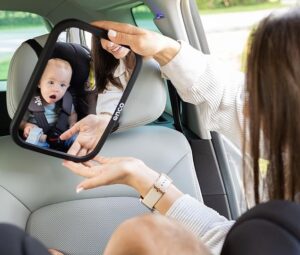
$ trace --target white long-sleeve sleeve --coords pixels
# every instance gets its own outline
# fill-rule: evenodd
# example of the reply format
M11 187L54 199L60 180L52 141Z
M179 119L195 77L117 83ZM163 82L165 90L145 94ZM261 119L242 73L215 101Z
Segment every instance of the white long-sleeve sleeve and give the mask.
M220 132L233 142L237 147L241 147L241 142L243 126L244 81L244 74L231 70L210 55L206 55L199 51L193 48L185 42L181 42L181 48L177 55L167 64L161 67L162 73L171 80L182 100L200 107L200 117L201 125L208 130ZM230 221L202 203L188 195L184 195L175 202L168 211L166 215L177 220L182 223L190 230L203 242L209 247L213 254L220 254L221 249L226 235L235 221Z
M231 221L220 215L212 209L206 206L201 202L195 199L188 195L184 195L177 199L174 203L169 209L165 215L169 217L175 219L180 222L189 230L196 235L196 237L206 245L214 255L220 254L225 238L229 230L235 222Z
M241 147L241 143L243 123L244 78L244 75L239 72L230 70L225 64L220 62L216 59L209 55L206 55L199 51L193 48L187 43L182 41L180 50L176 56L168 63L160 68L162 73L171 80L183 101L200 106L200 115L201 125L208 130L221 133L231 140L236 146Z
M115 89L106 90L102 93L99 93L98 95L96 111L97 114L106 113L110 113L112 116L116 108L118 105L123 94L123 92L122 90L118 88L113 88Z

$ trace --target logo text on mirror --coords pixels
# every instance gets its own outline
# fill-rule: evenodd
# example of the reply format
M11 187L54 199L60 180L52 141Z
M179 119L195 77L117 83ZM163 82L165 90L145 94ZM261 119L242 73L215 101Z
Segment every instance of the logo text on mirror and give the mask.
M119 117L121 112L122 112L123 109L125 104L124 103L120 103L117 109L117 110L114 115L113 119L114 121L118 120Z

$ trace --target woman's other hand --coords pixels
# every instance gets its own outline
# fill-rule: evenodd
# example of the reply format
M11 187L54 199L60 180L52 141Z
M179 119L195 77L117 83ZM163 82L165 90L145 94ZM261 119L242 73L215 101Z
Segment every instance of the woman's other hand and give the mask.
M48 252L52 255L64 255L64 254L57 250L53 249L48 249Z
M96 156L94 159L84 163L77 163L70 161L64 161L63 165L68 168L73 172L78 175L85 177L86 179L77 186L77 193L82 192L80 191L113 184L124 184L134 188L143 198L147 194L159 176L159 174L144 164L144 162L135 158L123 157L118 157L112 158ZM183 193L172 184L167 191L157 203L154 207L161 213L165 214L170 207Z
M96 156L94 159L81 164L70 161L64 161L63 165L68 168L76 174L87 178L77 186L77 192L84 190L91 189L97 187L109 185L114 184L124 184L132 187L142 194L147 192L158 176L158 173L157 173L148 167L140 160L134 158L126 157L116 157L112 158Z
M91 114L77 122L69 129L63 133L60 137L61 140L66 140L72 137L73 135L78 134L78 135L69 150L68 153L72 155L80 156L84 156L91 152L95 148L104 132L111 118L111 115L95 115Z

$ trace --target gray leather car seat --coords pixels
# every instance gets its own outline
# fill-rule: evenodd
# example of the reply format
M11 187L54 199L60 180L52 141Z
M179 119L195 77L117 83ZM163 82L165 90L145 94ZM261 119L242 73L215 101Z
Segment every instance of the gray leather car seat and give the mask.
M83 254L88 255L101 254L112 232L122 221L133 216L149 212L139 201L139 195L131 188L121 185L98 188L76 194L75 187L83 179L75 175L62 166L62 160L47 156L18 147L9 136L2 136L0 140L0 222L12 223L24 229L30 234L40 240L48 247L56 248L68 254ZM108 138L100 154L110 156L133 156L141 159L148 165L159 172L167 173L181 190L201 200L202 199L194 168L191 149L185 137L179 132L162 126L144 125L158 118L164 109L166 100L166 91L156 62L147 59L143 65L140 75L124 109L119 130ZM9 71L7 93L7 104L9 113L12 118L37 59L32 49L26 44L22 44L15 53L11 62ZM38 42L44 45L47 35L36 38Z

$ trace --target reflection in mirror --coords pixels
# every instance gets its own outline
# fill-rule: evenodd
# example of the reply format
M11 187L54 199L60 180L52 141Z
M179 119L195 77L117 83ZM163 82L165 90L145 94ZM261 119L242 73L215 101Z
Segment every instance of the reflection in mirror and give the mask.
M107 40L92 36L92 53L94 65L95 75L95 82L96 82L99 94L98 96L97 113L104 114L108 114L112 115L127 84L129 80L135 65L135 56L129 49L115 44Z
M102 126L101 129L103 133L115 111L130 79L136 63L135 54L126 48L112 43L89 32L79 33L85 37L79 40L85 44L56 41L52 55L48 60L36 86L35 92L31 100L19 126L20 135L25 143L43 148L62 152L69 153L74 142L78 138L78 134L73 134L69 139L61 140L60 135L66 131L80 120L90 114L103 116Z

